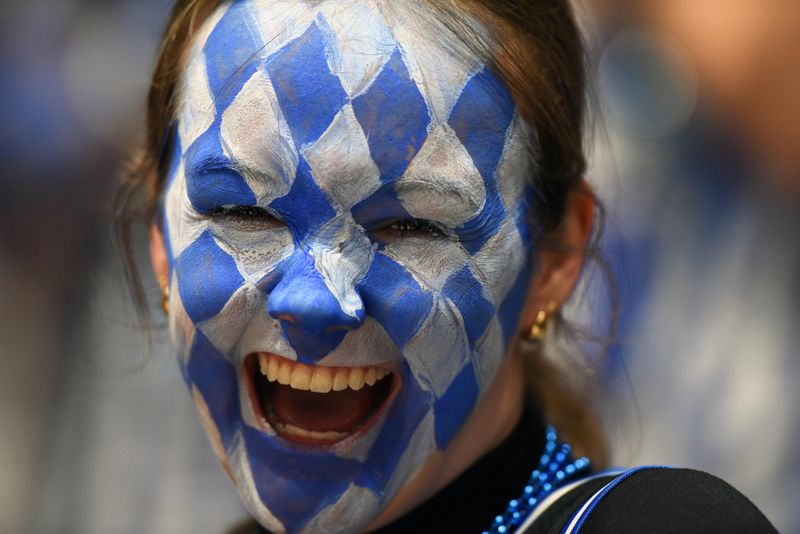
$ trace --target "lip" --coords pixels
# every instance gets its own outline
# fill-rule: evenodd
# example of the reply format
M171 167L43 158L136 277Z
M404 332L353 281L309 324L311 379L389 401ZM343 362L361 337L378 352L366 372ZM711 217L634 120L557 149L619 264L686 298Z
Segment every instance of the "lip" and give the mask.
M255 377L261 373L259 366L259 354L295 363L296 362L268 352L249 353L245 358L242 368L243 379L251 404L257 425L261 431L276 436L287 444L296 444L310 446L319 449L334 449L346 448L355 443L380 421L385 415L397 396L402 386L401 375L395 371L391 364L378 364L371 366L383 369L390 373L383 380L391 380L389 391L379 407L360 423L356 429L345 436L337 439L322 439L293 435L289 436L277 429L270 421L262 406L255 383ZM324 367L331 369L347 369L364 368L361 366L348 367L344 366L334 367L330 366L308 366L313 368Z

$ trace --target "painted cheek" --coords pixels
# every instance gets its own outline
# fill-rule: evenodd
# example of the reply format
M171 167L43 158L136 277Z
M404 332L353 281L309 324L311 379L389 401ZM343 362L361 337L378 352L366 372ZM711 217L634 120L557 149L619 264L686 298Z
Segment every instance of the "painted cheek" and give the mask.
M241 424L241 413L236 369L211 343L199 329L195 333L194 340L190 352L191 356L186 366L185 374L190 386L196 389L202 397L207 407L209 414L217 429L224 448L228 448Z
M433 299L432 295L421 287L407 270L400 265L382 254L376 254L370 269L359 285L359 290L368 313L380 323L397 346L402 348L419 330L431 310Z
M185 310L194 323L198 324L217 315L223 308L233 294L243 285L244 281L232 257L221 249L210 232L206 231L177 257L175 265L178 281L178 288Z

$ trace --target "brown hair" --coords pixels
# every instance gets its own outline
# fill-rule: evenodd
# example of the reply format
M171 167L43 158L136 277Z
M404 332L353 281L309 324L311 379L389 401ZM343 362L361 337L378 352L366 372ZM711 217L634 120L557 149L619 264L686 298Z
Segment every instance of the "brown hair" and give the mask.
M511 91L520 113L532 128L537 172L531 177L538 193L531 223L544 231L537 246L559 246L547 238L555 235L564 218L568 194L573 191L592 194L581 187L586 167L583 142L586 85L582 42L568 0L420 0L452 34L485 60L504 81ZM135 221L153 222L166 179L170 124L174 117L183 57L195 30L223 0L177 0L171 12L159 53L147 101L146 136L144 146L120 188L118 198L117 236L122 247L137 314L145 323L148 316L146 302L132 252L132 228ZM600 427L589 406L587 394L578 392L559 370L536 350L528 348L526 358L531 393L544 409L546 416L573 444L578 452L589 455L598 466L605 462L606 450ZM490 43L474 28L473 17L492 32ZM562 330L568 325L558 316L553 327Z

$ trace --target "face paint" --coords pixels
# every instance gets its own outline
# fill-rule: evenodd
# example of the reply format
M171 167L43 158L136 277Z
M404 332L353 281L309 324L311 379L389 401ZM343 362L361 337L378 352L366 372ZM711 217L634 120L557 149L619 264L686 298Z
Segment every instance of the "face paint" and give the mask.
M530 136L505 87L482 65L445 38L427 39L425 25L398 6L369 1L323 2L249 0L225 4L205 23L188 58L178 108L172 165L165 198L165 224L171 272L170 327L184 375L194 395L215 448L252 514L270 531L351 531L365 527L435 450L445 449L491 382L516 326L530 275L531 232L526 223L532 192L527 183L532 171L527 143Z

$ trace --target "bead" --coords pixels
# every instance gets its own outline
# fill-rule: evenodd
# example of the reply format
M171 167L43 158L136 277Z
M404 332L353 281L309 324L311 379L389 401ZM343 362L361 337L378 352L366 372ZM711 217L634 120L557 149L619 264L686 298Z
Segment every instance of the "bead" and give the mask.
M484 531L483 534L496 533L506 534L512 526L516 528L534 509L537 504L551 493L559 484L570 476L588 467L590 463L588 459L584 457L572 461L571 454L572 448L567 444L559 444L554 427L548 426L547 429L545 450L540 459L538 468L533 471L520 497L509 501L504 514L496 516L489 531Z

